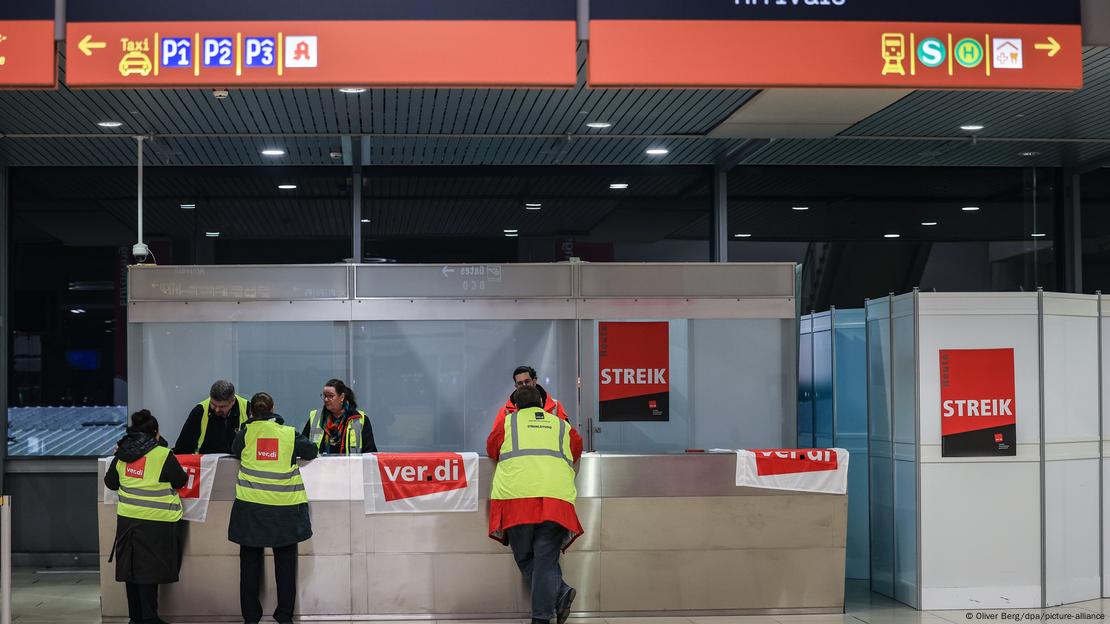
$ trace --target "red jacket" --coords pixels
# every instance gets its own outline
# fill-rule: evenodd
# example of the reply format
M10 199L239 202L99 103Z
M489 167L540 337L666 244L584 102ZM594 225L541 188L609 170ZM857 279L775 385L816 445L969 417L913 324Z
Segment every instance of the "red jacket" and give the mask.
M564 552L584 531L576 514L574 505L566 501L550 498L527 498L508 500L490 500L490 514L489 537L506 544L505 530L513 526L524 524L539 524L546 521L556 522L568 530L569 536L563 545ZM499 412L487 441L487 455L496 462L505 437L505 416L515 409L510 400ZM570 444L573 457L576 463L580 459L583 445L582 440L576 429L572 427L570 431ZM561 404L545 393L546 399L544 410L570 422Z

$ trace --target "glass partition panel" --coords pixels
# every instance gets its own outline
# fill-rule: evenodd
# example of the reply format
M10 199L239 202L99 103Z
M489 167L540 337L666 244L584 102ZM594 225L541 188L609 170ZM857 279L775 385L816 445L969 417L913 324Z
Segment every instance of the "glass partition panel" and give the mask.
M589 339L582 344L592 352L583 355L583 395L591 401L587 411L594 424L594 447L597 451L624 453L681 452L687 449L734 448L778 448L793 443L796 434L794 401L796 365L793 353L796 328L793 321L770 319L746 319L742 320L670 320L668 329L669 367L669 412L667 421L603 422L598 421L597 387L600 374L597 356L598 321L590 322Z
M526 365L536 368L540 385L560 401L573 422L577 420L577 359L574 321L499 321L373 321L353 324L354 386L362 405L371 418L379 450L397 452L436 451L473 451L485 455L485 442L497 414L513 390L512 373L517 366Z
M267 392L274 398L276 413L281 414L286 423L301 430L307 421L309 409L322 409L321 392L326 381L335 377L349 384L348 324L341 322L253 322L235 324L236 353L238 358L238 388L243 396L247 397L256 392ZM360 408L365 409L359 395Z

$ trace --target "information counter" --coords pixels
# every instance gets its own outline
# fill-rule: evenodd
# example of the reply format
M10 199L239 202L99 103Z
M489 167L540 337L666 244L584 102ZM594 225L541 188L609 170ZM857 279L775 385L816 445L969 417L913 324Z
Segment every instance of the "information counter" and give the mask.
M579 466L577 510L586 531L563 557L565 579L579 591L573 610L578 617L653 614L839 613L843 611L847 496L735 487L736 454L676 455L584 455ZM488 538L488 497L495 464L481 457L479 512L366 515L363 500L363 459L357 458L320 458L301 466L310 504L314 537L299 546L297 613L302 620L354 619L523 618L529 609L528 593L508 548ZM238 546L226 540L238 462L226 457L218 463L206 522L189 524L180 582L162 588L160 612L166 618L238 619ZM99 513L102 613L106 621L126 621L127 610L123 584L114 582L114 563L108 563L116 525L115 504L105 504L101 479ZM271 613L275 604L272 561L268 553L263 598L264 610Z

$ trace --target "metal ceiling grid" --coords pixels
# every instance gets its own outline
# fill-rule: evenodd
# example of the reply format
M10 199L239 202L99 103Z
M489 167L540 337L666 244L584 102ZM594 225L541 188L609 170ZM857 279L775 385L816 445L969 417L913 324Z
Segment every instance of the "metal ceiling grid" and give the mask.
M1110 139L1110 116L1105 115L1110 101L1110 49L1090 47L1084 50L1084 89L1073 92L1017 91L995 92L969 91L917 91L848 129L843 135L903 137L967 137L970 133L960 130L961 125L974 123L985 126L984 130L974 133L982 137L1067 138Z

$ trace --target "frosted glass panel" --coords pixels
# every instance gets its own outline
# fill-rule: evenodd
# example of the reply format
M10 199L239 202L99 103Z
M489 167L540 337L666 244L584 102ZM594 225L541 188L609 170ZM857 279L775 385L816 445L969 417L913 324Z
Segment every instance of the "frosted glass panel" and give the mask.
M670 390L670 420L666 422L595 422L594 445L597 451L636 453L653 452L681 452L691 448L779 448L795 441L793 358L785 354L796 330L792 320L673 320L669 322ZM591 356L583 356L583 395L590 399L590 415L597 414L597 325L594 321L589 329Z
M847 449L850 453L848 530L846 564L846 578L867 579L870 575L870 523L868 470L870 461L867 440L867 393L866 334L863 310L838 310L833 313L834 351L834 387L835 423L834 446Z
M325 382L335 377L349 384L351 380L347 378L349 365L347 331L347 324L335 322L295 322L291 323L240 323L235 325L237 352L239 363L240 393L249 398L252 393L262 391L271 394L275 402L275 411L283 416L286 423L301 429L307 421L308 410L322 408L321 393ZM361 399L356 390L356 398Z
M814 446L818 448L827 448L833 446L833 391L832 372L833 360L831 331L821 331L813 333L814 385L814 412L815 434Z
M499 409L513 391L512 370L522 364L536 368L541 385L563 403L565 410L574 422L577 412L575 333L573 321L377 321L353 324L354 382L361 403L371 417L379 450L399 452L433 451L473 451L485 455L485 442Z
M918 566L917 539L918 524L917 501L917 468L914 461L895 461L895 493L894 506L896 567L895 568L895 599L916 608L918 604L918 583L917 570Z
M811 448L815 446L814 439L814 411L813 398L814 388L813 333L801 334L799 346L799 370L798 374L799 384L798 390L797 425L797 448Z

